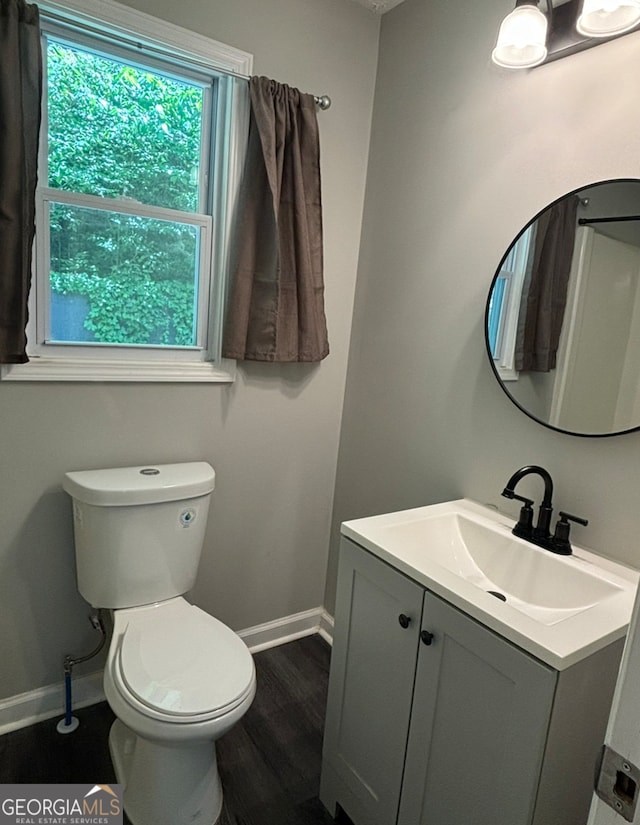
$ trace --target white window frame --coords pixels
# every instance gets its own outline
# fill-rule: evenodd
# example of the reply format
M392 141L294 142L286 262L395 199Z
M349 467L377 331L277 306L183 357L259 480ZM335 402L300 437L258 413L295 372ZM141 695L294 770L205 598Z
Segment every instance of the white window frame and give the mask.
M226 192L217 191L217 202L212 204L214 222L193 212L192 222L202 227L205 256L214 246L209 268L212 274L209 290L211 309L208 321L209 344L204 356L200 347L156 351L149 357L151 348L145 347L139 358L135 347L117 347L101 345L83 348L72 345L63 345L50 348L29 344L27 350L30 362L18 365L3 365L0 369L0 379L12 381L104 381L127 382L229 382L235 379L235 361L221 358L222 312L226 294L226 273L229 241L229 222L241 175L248 128L248 107L232 92L219 96L217 110L223 117L233 110L234 127L222 146L216 141L217 154L212 160L213 169L225 171L229 185ZM45 0L38 4L43 20L76 27L103 38L108 43L125 43L184 65L246 77L252 73L252 55L153 17L111 0ZM30 323L27 334L30 341L42 340L46 332L36 301L37 290L32 287L30 301ZM59 201L67 199L65 192L43 188L39 193L39 211L44 208L48 199ZM72 195L71 200L79 205L97 205L93 196ZM158 217L176 217L172 210L148 209ZM109 206L116 211L126 211L126 201L110 201ZM35 259L43 255L44 237L37 240ZM40 214L36 214L36 235L43 225ZM185 213L179 213L181 222L185 220Z
M500 276L504 277L506 281L494 363L500 378L504 381L517 381L519 374L515 367L515 351L523 287L528 264L533 245L534 231L533 225L528 227L511 249L500 270Z

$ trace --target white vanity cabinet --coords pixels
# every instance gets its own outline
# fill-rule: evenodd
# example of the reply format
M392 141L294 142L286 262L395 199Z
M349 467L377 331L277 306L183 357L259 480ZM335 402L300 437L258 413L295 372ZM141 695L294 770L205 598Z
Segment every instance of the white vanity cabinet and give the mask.
M624 640L620 639L561 672L537 659L345 537L341 546L333 648L324 745L320 799L333 817L340 806L356 825L584 825L588 815L596 759L602 742Z

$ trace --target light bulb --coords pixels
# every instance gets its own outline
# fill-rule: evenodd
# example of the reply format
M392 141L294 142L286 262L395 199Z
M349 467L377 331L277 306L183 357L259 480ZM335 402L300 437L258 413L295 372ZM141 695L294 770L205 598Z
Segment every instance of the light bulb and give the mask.
M547 18L536 5L518 5L510 14L505 17L500 27L496 46L492 53L492 61L498 65L509 68L526 68L536 66L543 62L547 55L546 41L547 27Z
M577 30L582 34L589 37L608 37L626 32L632 29L640 23L640 0L584 0L581 13L577 22Z

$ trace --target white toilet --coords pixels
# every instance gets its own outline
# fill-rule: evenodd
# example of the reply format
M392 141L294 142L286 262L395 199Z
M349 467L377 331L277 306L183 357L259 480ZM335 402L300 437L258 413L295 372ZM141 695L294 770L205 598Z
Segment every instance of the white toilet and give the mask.
M181 597L193 586L202 548L210 498L215 478L214 470L205 462L186 463L66 473L62 486L73 499L78 590L93 607L113 609L113 634L104 674L104 691L116 718L108 740L118 782L123 784L125 811L134 825L214 825L221 813L222 795L214 742L244 715L254 698L256 683L254 662L245 644L231 629Z

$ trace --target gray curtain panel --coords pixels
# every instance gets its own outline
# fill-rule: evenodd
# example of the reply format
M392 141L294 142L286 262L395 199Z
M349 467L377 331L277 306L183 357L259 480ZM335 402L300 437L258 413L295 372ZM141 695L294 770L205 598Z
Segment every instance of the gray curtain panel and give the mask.
M42 86L42 73L38 8L21 0L0 0L0 363L27 363L25 326L28 318L27 304L30 285L32 248L35 225L35 197Z
M576 217L579 200L577 196L564 199L547 210L538 218L529 287L524 302L525 312L522 339L516 345L516 369L520 371L548 372L556 367L556 358L565 311L568 284L573 256L576 228Z
M226 317L223 356L236 359L275 362L316 362L327 356L329 351L324 306L322 215L318 127L314 97L264 77L254 77L250 79L251 117L248 148L233 235L230 295Z

